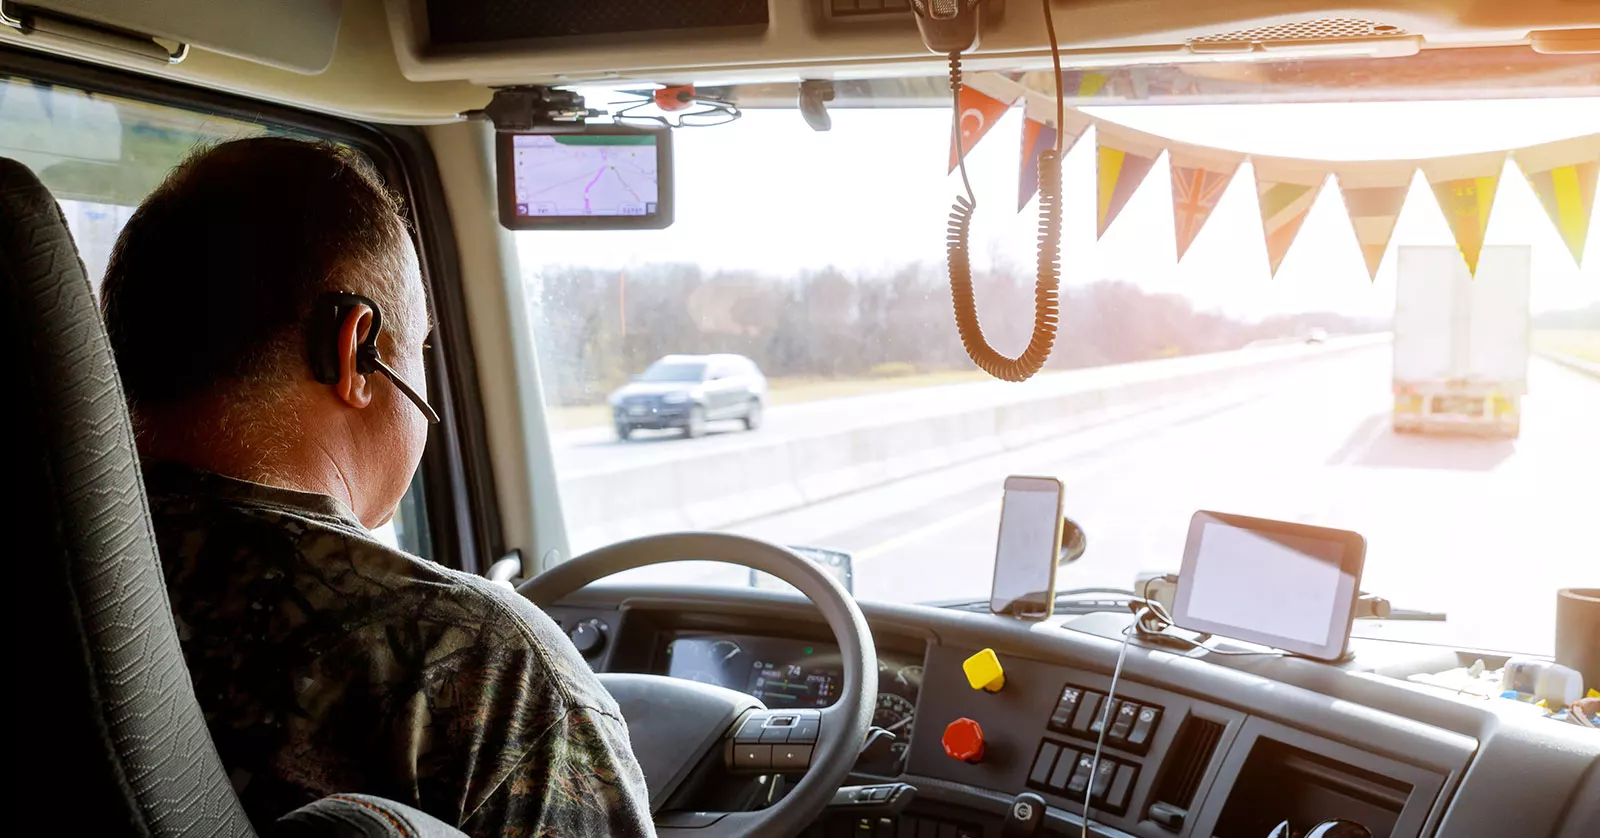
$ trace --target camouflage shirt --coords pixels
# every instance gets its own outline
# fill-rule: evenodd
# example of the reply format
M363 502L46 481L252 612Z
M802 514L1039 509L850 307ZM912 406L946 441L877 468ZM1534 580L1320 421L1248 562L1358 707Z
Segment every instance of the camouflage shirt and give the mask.
M652 836L646 787L618 708L556 625L532 604L509 590L395 550L375 541L353 516L331 497L299 493L166 465L147 466L146 475L167 586L193 685L224 764L252 820L262 828L301 805L335 792L370 793L411 805L477 836Z

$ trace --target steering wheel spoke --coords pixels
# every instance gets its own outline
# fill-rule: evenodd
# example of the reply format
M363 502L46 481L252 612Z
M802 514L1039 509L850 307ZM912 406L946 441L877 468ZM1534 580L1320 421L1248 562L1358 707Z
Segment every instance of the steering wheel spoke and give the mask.
M620 706L650 792L652 812L657 812L707 760L722 758L732 773L803 773L789 793L772 806L753 812L672 812L659 815L658 834L721 838L725 836L793 836L822 813L853 766L870 725L877 697L877 657L871 633L856 603L826 571L783 547L741 536L713 533L679 533L645 537L604 547L553 568L521 585L517 591L540 607L548 607L598 579L629 569L680 560L722 561L765 572L793 586L812 601L831 630L841 653L842 689L836 704L818 711L767 710L754 697L724 688L655 675L605 674L600 677ZM769 739L748 744L758 746L739 765L739 726L752 715L774 722ZM805 720L816 719L814 742L806 742Z

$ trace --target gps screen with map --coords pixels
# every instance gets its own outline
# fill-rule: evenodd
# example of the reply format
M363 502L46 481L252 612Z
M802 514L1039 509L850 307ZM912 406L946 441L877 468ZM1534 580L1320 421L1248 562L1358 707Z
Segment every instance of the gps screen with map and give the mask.
M581 133L543 134L501 133L498 139L501 223L511 229L587 228L592 229L660 229L672 222L670 134L665 131L647 131L614 126L589 126Z

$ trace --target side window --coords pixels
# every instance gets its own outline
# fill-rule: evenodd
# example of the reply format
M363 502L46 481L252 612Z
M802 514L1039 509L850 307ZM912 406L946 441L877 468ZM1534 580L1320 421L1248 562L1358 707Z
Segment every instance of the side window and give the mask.
M97 293L117 237L140 202L160 184L170 169L198 147L229 140L266 134L296 135L273 126L225 118L199 112L123 99L14 77L0 76L0 156L12 158L29 167L57 199L75 240L90 281ZM421 473L417 474L394 520L373 533L382 541L425 557L430 552Z

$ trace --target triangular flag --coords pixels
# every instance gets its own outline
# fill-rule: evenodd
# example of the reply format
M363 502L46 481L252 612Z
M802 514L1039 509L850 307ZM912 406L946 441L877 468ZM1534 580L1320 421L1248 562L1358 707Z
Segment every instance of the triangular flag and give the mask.
M1069 99L1094 97L1102 92L1110 78L1108 74L1091 71L1064 71L1061 76L1061 91L1063 96Z
M1018 208L1019 213L1038 192L1039 164L1039 155L1046 150L1053 149L1056 138L1056 129L1042 122L1029 119L1024 122L1022 134L1022 163L1019 177Z
M1021 168L1019 176L1018 211L1022 210L1038 191L1039 154L1054 147L1056 137L1054 101L1031 93L1025 100L1022 140ZM1078 111L1068 109L1064 114L1068 129L1062 143L1062 155L1070 150L1092 123Z
M958 94L960 146L959 152L954 137L951 144L948 171L954 171L962 154L969 153L995 123L1024 92L1022 85L996 73L982 73L971 76L962 86Z
M1098 237L1102 237L1153 166L1163 149L1161 139L1105 122L1096 122L1097 166L1097 199Z
M1499 179L1505 163L1506 152L1486 153L1423 161L1421 165L1471 274L1475 273Z
M1600 172L1600 134L1553 142L1513 152L1518 165L1575 259L1580 265L1594 205L1597 177Z
M1282 158L1252 157L1252 161L1271 272L1274 277L1303 223L1331 169L1332 164Z
M1415 161L1375 161L1358 163L1341 163L1335 173L1338 185L1371 280L1375 279L1409 190L1416 168Z
M1243 155L1208 148L1175 145L1168 150L1171 171L1177 257L1180 261L1213 211L1243 159Z

